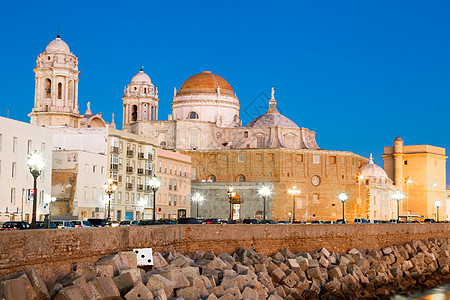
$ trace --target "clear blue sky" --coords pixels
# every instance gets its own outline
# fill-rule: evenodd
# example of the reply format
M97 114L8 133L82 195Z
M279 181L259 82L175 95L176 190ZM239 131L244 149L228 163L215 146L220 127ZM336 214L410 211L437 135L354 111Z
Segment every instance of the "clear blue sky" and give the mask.
M117 125L121 123L123 90L142 64L159 90L160 100L160 119L167 119L174 86L179 88L185 79L201 70L209 70L223 77L232 85L240 100L242 118L246 124L260 112L261 91L269 95L272 85L276 90L276 98L283 113L301 126L317 132L317 142L322 149L351 151L367 157L373 151L376 163L382 166L383 147L392 145L396 135L404 138L406 144L429 144L450 149L449 129L450 91L450 1L265 1L119 1L49 1L6 1L0 11L0 89L0 115L5 116L9 107L9 117L27 122L34 99L34 69L36 58L56 35L59 25L62 38L79 59L80 78L79 91L80 111L84 112L88 100L94 112L102 112L108 123L114 111Z

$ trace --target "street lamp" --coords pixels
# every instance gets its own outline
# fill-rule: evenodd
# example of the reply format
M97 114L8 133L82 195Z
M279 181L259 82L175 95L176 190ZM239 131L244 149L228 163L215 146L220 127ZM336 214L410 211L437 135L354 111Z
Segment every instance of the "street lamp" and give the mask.
M341 192L338 196L338 200L341 201L343 206L342 207L343 211L342 209L343 216L342 214L342 220L344 224L345 222L345 215L344 211L345 203L348 199L348 195L344 192Z
M263 221L267 220L266 219L266 198L270 196L272 192L270 188L267 186L261 186L258 191L258 194L263 197L264 206L263 207Z
M407 211L409 215L409 186L412 182L412 181L409 177L406 181L407 187L407 192L406 199Z
M230 211L229 220L232 220L232 200L233 198L236 194L235 190L234 192L234 188L233 186L229 186L227 193L228 198L230 203Z
M107 218L109 222L110 220L110 212L111 206L110 208L111 200L111 195L116 191L117 187L116 183L114 181L112 177L108 178L106 182L104 183L103 188L105 192L108 196L108 209Z
M397 200L397 222L399 222L399 202L403 200L405 197L405 196L400 190L396 190L392 195L392 197L396 202Z
M205 200L204 196L199 193L197 193L192 196L192 201L196 202L197 204L197 219L199 215L199 203L204 201Z
M298 188L295 186L293 186L291 190L290 188L288 191L289 194L293 196L293 209L292 222L296 221L295 220L295 213L296 209L295 204L295 196L299 194L300 194L301 191L296 189Z
M156 217L156 193L162 183L160 179L155 175L154 174L149 182L150 187L153 192L153 221L155 221Z
M434 202L435 207L436 205L437 211L437 215L436 222L439 222L439 208L441 205L441 201L437 200Z
M32 175L34 179L34 184L33 203L32 222L30 227L33 229L37 229L36 222L37 199L38 198L37 191L37 178L39 177L43 170L45 166L45 162L41 155L34 151L35 152L30 155L29 155L27 164Z
M358 176L358 216L360 219L361 215L361 195L360 190L361 182L364 178L364 176L362 174Z

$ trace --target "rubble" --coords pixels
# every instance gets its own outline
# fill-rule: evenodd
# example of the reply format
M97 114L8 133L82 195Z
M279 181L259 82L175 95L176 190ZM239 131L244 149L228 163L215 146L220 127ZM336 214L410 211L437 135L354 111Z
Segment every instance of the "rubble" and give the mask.
M133 251L122 252L104 257L95 264L80 263L74 267L73 272L61 277L55 282L45 283L33 268L22 274L0 281L0 299L63 299L67 300L84 299L128 299L170 300L261 299L386 299L397 293L407 294L412 291L432 288L450 279L450 245L448 239L431 239L427 240L415 240L403 245L393 245L379 249L354 248L342 254L322 248L317 251L293 254L287 247L269 256L244 248L238 248L235 253L221 253L217 255L212 252L201 252L182 254L174 250L154 254L154 267L138 268Z

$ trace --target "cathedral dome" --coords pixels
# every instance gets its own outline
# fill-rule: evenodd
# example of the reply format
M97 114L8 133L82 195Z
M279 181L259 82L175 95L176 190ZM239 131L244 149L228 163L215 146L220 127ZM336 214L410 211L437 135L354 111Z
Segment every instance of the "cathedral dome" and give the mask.
M51 53L63 53L70 54L70 50L67 44L62 40L61 39L59 35L58 34L57 38L52 41L48 44L46 48L46 52Z
M208 71L201 71L203 72L194 75L190 77L183 83L178 92L177 95L209 94L217 94L219 90L221 94L235 96L234 92L230 84L223 78L219 76Z
M288 118L284 116L277 111L276 106L277 102L274 97L274 90L272 87L272 96L269 102L269 108L267 112L263 115L258 117L249 123L246 127L276 127L295 128L299 128L298 125Z
M131 83L142 83L151 84L151 81L149 76L145 73L144 72L142 68L141 68L139 72L135 75L133 77L131 81Z
M387 179L388 177L386 173L380 166L376 165L373 161L372 154L370 154L369 162L365 165L359 168L360 175L361 175L365 178L376 178Z

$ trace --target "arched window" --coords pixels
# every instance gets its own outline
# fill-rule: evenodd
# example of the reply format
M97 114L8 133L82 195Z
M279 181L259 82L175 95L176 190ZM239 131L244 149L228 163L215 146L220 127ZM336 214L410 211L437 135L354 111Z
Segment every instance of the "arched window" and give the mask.
M74 83L71 79L68 84L68 99L70 100L74 100Z
M62 99L62 83L58 83L58 99Z
M137 107L138 106L134 105L132 107L132 121L137 121Z
M244 133L244 138L248 138L248 133L246 130Z
M199 116L196 112L192 111L188 114L188 119L199 119Z
M147 93L147 88L144 88L144 93Z
M47 98L51 98L51 80L47 78L45 81L45 97Z
M153 121L154 119L154 108L152 105L150 109L151 109L151 116L150 120Z
M216 182L216 180L217 180L215 175L211 175L209 176L207 181L210 182Z
M233 121L233 122L237 123L239 120L238 116L236 115L235 114Z
M237 181L240 182L246 182L246 177L244 175L240 175L237 177Z

